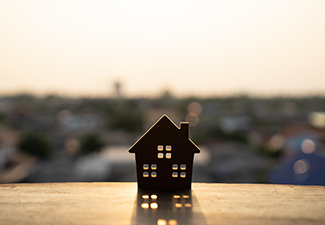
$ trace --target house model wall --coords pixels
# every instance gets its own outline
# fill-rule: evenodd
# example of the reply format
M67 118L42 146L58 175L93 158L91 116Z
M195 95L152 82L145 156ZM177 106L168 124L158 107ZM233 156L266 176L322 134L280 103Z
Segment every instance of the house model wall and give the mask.
M199 148L189 139L189 123L182 121L180 129L171 121L167 115L163 115L128 151L136 154L136 163L138 188L179 188L190 189L191 187L193 164L193 160L194 154L200 152Z

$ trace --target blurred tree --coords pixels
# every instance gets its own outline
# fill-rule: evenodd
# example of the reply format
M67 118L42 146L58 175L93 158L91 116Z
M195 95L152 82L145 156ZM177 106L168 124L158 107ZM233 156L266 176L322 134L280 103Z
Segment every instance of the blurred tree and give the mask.
M104 144L100 138L98 134L94 133L92 133L84 136L81 141L81 152L82 154L86 154L94 152L99 152L104 145Z
M116 104L113 112L110 113L110 118L109 125L111 129L116 130L121 130L129 132L133 132L142 131L143 121L144 121L143 114L143 113L139 108L135 101L126 101L122 104L120 105Z
M18 143L18 148L22 151L28 153L32 155L38 156L42 158L49 158L52 152L52 144L50 140L47 135L44 134L39 132L30 132L25 134L24 134L19 144Z

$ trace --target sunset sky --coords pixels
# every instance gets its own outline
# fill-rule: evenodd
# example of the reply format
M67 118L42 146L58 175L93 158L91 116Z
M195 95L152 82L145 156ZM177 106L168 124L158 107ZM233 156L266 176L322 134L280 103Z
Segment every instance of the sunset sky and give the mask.
M37 94L63 94L77 96L108 96L113 93L113 82L120 81L125 95L129 97L137 96L155 96L167 89L177 96L199 95L201 96L224 95L243 93L259 95L271 95L288 94L295 95L325 93L325 1L304 0L254 1L243 0L237 1L180 1L140 1L107 1L31 0L0 0L0 95L27 92Z

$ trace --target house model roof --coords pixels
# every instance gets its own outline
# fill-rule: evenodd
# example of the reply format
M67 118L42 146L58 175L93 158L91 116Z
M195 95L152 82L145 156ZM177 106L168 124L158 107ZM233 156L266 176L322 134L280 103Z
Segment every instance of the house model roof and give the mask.
M186 152L193 153L199 153L200 151L198 147L190 140L188 136L189 132L189 122L181 122L181 127L179 128L167 115L163 115L150 129L148 129L146 133L140 138L138 140L135 144L130 147L129 152L132 153L138 153L146 150L145 146L152 143L156 144L157 139L162 142L169 142L172 140L179 142L186 150Z

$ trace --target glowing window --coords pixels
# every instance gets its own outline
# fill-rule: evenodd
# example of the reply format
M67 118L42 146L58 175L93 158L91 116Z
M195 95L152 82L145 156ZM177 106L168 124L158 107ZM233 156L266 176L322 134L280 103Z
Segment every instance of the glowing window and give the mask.
M173 170L177 170L178 169L178 165L177 164L173 164L172 167Z
M181 172L180 175L181 178L185 178L186 176L186 172Z
M167 150L165 151L171 151L172 150L172 146L170 145L166 145L165 149Z
M157 209L158 208L158 204L156 203L151 203L150 206L152 209Z
M193 206L189 203L185 203L185 207L189 208Z
M149 173L147 172L143 172L143 177L149 177Z
M151 172L151 177L155 178L156 176L157 178L157 172Z
M171 159L172 155L171 153L166 153L166 157L167 159Z
M149 195L142 195L142 198L145 199L149 199Z
M163 151L163 145L158 145L157 148L158 151Z
M156 170L157 168L157 164L151 164L151 168L152 170Z
M182 204L180 203L176 203L175 206L177 208L181 208L182 206Z
M147 203L142 203L141 206L142 208L147 209L149 208L149 204Z
M180 198L180 195L174 195L174 198Z
M186 170L186 164L181 164L180 167L181 170Z
M151 197L151 199L157 199L159 197L155 194L152 194Z
M172 175L173 178L177 178L178 177L178 173L177 172L173 172Z
M149 166L148 164L143 164L143 168L144 170L148 170Z
M160 160L161 159L164 157L164 154L162 153L158 153L157 156Z
M189 198L189 196L187 195L183 195L183 198Z

